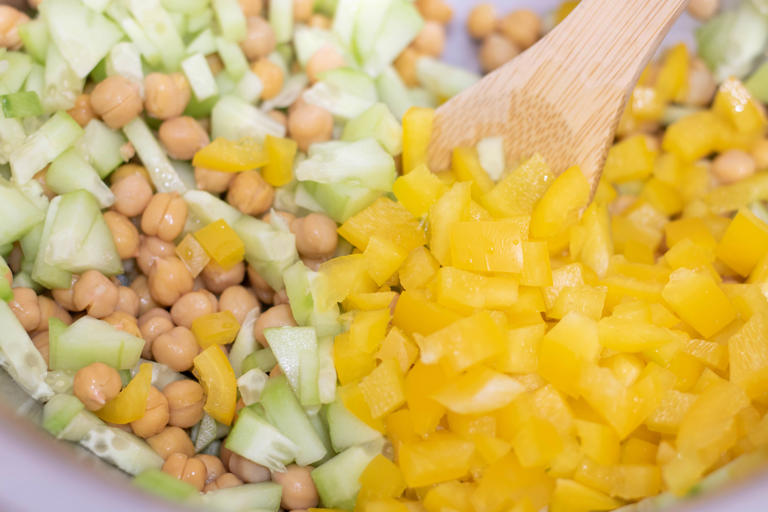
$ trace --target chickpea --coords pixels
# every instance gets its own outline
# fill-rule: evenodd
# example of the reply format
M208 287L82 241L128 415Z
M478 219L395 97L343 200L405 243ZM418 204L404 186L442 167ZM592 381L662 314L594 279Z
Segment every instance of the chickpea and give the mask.
M276 44L276 40L274 32L270 23L262 17L258 16L252 16L247 18L247 31L245 39L240 42L240 46L247 58L251 61L266 57L275 50Z
M170 383L164 388L163 392L168 401L170 413L170 424L178 427L187 428L192 426L199 422L203 415L203 409L205 401L204 392L202 387L198 382L189 379L185 379Z
M152 385L148 395L145 415L138 420L131 422L130 426L134 434L142 438L147 438L158 434L164 430L168 423L169 417L169 405L165 395Z
M688 12L691 16L700 21L707 21L715 15L719 9L720 5L720 0L691 0L688 6Z
M446 24L451 21L453 14L452 8L443 0L417 0L416 5L424 18Z
M295 219L291 225L291 231L296 235L296 244L298 252L303 256L315 259L323 258L332 255L336 249L338 243L337 226L335 222L331 218L324 214L318 213L312 213L304 217Z
M136 260L139 268L145 275L149 275L152 266L159 258L173 257L175 254L175 244L164 241L156 237L145 237L141 240Z
M742 150L736 149L732 149L721 154L714 159L711 169L714 175L722 185L738 182L751 176L756 172L756 163L752 156L748 153Z
M195 281L181 260L175 257L159 258L151 268L149 278L149 286L151 294L155 301L160 304L166 306L170 306L182 295L192 290Z
M166 461L172 454L179 453L184 454L190 457L194 456L195 452L194 446L187 433L181 428L174 426L167 426L163 431L147 439L147 443Z
M31 331L37 328L40 322L41 314L37 295L35 291L30 288L19 287L13 289L13 299L9 301L8 305L26 331Z
M162 123L158 131L158 136L170 156L176 159L183 160L188 160L192 159L196 152L206 146L211 141L207 133L194 118L187 116L183 116L167 120Z
M499 28L502 34L518 47L525 49L533 45L539 39L542 29L542 23L538 14L531 10L527 9L521 9L512 12L502 18L499 23Z
M224 70L224 66L223 62L217 53L213 53L215 54L210 54L206 56L206 60L213 75L216 76L222 71Z
M173 305L170 312L172 319L176 325L189 328L195 319L206 314L215 313L217 310L217 302L214 296L212 301L211 296L203 291L191 291L180 297Z
M141 338L141 332L138 326L136 317L124 312L117 311L102 319L117 329L131 334L137 337Z
M168 456L162 467L162 471L180 480L190 484L201 491L205 485L206 477L206 468L204 464L200 459L181 453L175 453Z
M313 28L328 29L332 28L332 20L328 17L318 13L311 15L309 22L308 20L308 25Z
M194 457L201 461L206 468L206 484L213 482L226 472L224 465L220 458L214 455L204 454L199 454Z
M237 174L232 183L227 194L227 202L234 206L242 212L249 215L258 215L268 210L272 204L274 199L275 191L273 187L266 182L258 171L252 170L248 170Z
M717 82L706 64L699 58L693 58L691 62L688 81L688 89L685 101L688 105L707 107L711 102L717 89Z
M71 280L70 287L65 289L54 289L50 291L55 302L67 310L72 312L79 311L75 306L74 301L74 285L80 277L73 274Z
M81 127L85 127L90 121L96 117L96 116L91 106L90 97L88 94L80 94L75 100L74 106L66 111Z
M176 193L159 193L154 195L144 211L141 220L141 228L145 235L156 236L166 242L171 242L181 234L187 217L187 203Z
M195 167L194 173L196 184L198 189L207 191L214 194L219 194L227 190L230 184L235 177L235 173L224 172L211 170L201 167Z
M28 16L14 7L7 5L0 5L0 47L12 50L17 50L21 48L22 44L21 38L18 31L18 27L30 21Z
M114 210L128 217L133 217L142 213L152 198L152 188L147 179L139 174L134 174L112 183L111 190L115 197L115 201L113 205Z
M263 88L261 94L261 98L265 100L274 98L282 89L285 77L281 67L266 57L262 57L255 61L251 67L252 72L258 76L261 81Z
M282 125L287 129L288 123L288 116L283 112L279 110L272 110L267 113L269 117L276 121Z
M232 451L226 448L226 442L221 442L219 450L219 456L222 462L227 470L229 467L229 461L233 453Z
M183 73L178 72L173 74L151 73L144 78L145 98L144 106L148 114L158 119L170 119L182 115L191 98L191 88Z
M137 164L130 163L122 165L113 172L109 177L111 185L114 185L120 181L130 176L137 175L142 176L149 184L150 178L149 173L144 166Z
M274 294L273 299L273 306L277 306L281 304L289 304L289 300L285 289L282 289Z
M272 477L273 481L282 486L282 494L281 507L287 510L305 509L317 507L319 500L318 492L310 475L312 468L295 465L286 466L286 471L282 472L273 472Z
M255 292L258 299L262 302L269 304L273 302L274 291L271 287L256 271L252 266L248 265L247 270L249 281Z
M227 310L232 312L239 324L242 324L247 313L253 309L259 307L259 303L255 296L246 288L239 285L226 288L221 294L219 301L219 310L223 311Z
M313 13L313 0L293 0L293 16L295 21L300 23L304 23L308 22L311 17Z
M193 359L199 352L200 348L194 336L190 330L184 327L175 327L169 331L158 336L152 343L152 354L157 362L164 364L176 371L181 372L186 371L191 369L193 365Z
M491 72L505 64L520 53L520 49L514 43L502 36L494 33L489 36L483 41L479 54L479 58L482 69L486 72Z
M75 307L79 310L86 309L89 315L98 318L102 318L114 312L119 299L118 287L108 278L96 270L89 270L82 274L73 287L73 299Z
M136 155L135 148L131 142L126 142L122 144L119 150L120 155L124 161L130 160Z
M131 287L121 286L118 289L118 303L115 311L124 312L134 317L139 316L140 306L140 299L136 292Z
M288 326L295 326L297 325L292 313L290 306L286 304L281 304L268 309L260 315L254 324L254 338L266 347L268 343L264 335L264 330L268 328Z
M417 62L420 56L420 54L414 49L409 47L409 48L404 49L394 62L394 66L396 70L405 84L410 87L414 87L419 85L416 68L417 68Z
M46 296L40 295L38 298L38 306L40 310L40 321L36 329L38 331L47 331L49 327L49 322L50 318L57 318L67 325L71 325L72 321L71 315L63 308L54 301Z
M288 131L290 135L297 143L300 150L306 152L312 144L327 141L332 138L334 122L332 114L327 110L322 107L302 101L289 113L288 120Z
M229 488L236 487L243 485L243 481L236 476L232 473L225 473L220 476L213 482L209 483L204 487L203 492L207 492L216 490Z
M232 453L228 462L229 471L243 481L249 483L258 483L270 480L270 473L269 469L235 453Z
M306 65L306 73L311 83L315 82L319 79L319 75L323 72L343 67L346 65L345 59L339 51L332 45L326 45L321 48L311 56Z
M287 226L290 227L291 223L297 218L292 214L285 211L274 210L270 210L262 216L262 221L268 223L272 223L272 217L273 213L284 220Z
M133 281L129 287L135 292L138 297L139 303L139 309L138 314L140 315L158 306L152 298L149 289L147 276L139 275Z
M122 381L118 372L113 368L101 362L95 362L78 370L75 375L73 383L73 393L84 405L89 411L94 411L100 409L109 401L118 395L122 387Z
M36 334L32 337L32 341L34 345L42 357L45 362L47 367L49 367L49 332L46 330Z
M214 293L222 293L226 288L239 284L243 281L245 274L245 266L242 261L227 269L225 269L212 261L203 269L201 275L202 279L207 289Z
M145 342L142 352L142 357L146 358L150 358L153 353L153 343L159 336L172 330L174 326L167 311L159 308L153 308L138 318L138 326Z
M757 141L754 145L751 151L751 154L755 162L757 170L763 170L768 168L768 139L763 138Z
M483 3L474 7L467 18L467 30L471 37L478 39L483 39L494 32L497 22L497 14L495 6L490 3Z
M258 16L262 13L263 4L262 0L237 0L243 12L246 17Z
M121 259L126 259L135 257L138 250L139 242L139 234L137 229L127 217L115 211L108 211L104 213L104 218L112 234L113 239L119 255Z
M137 117L143 109L143 104L139 92L139 86L121 75L113 75L96 84L91 94L90 99L93 110L111 129L119 129Z
M414 48L421 53L435 57L439 57L444 51L446 36L446 32L443 25L434 21L426 21L422 29L413 42Z

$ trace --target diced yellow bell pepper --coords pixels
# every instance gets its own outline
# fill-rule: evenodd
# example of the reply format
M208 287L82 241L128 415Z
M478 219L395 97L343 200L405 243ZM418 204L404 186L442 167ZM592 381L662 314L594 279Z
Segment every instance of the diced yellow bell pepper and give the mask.
M448 189L449 187L430 171L426 165L420 165L412 170L411 172L396 179L393 185L393 192L398 201L412 214L417 217L421 217L428 213L430 206L436 202Z
M696 244L689 238L685 238L670 248L664 255L664 262L672 269L677 269L683 267L694 269L701 268L711 265L715 259L715 255L712 248Z
M682 181L683 165L676 155L669 153L661 153L656 160L653 171L653 177L662 182L675 187L679 187Z
M524 162L517 168L502 178L494 188L483 197L481 204L496 217L501 217L531 214L535 205L544 194L546 190L555 178L541 155L537 154Z
M604 276L607 271L611 256L613 256L614 250L608 211L605 205L594 202L585 210L579 225L572 228L570 238L570 249L573 257L578 259L590 268L600 277Z
M622 502L612 498L605 494L590 488L573 480L561 479L557 479L550 504L550 512L582 512L612 510L621 506Z
M712 107L713 111L731 124L739 133L748 134L754 134L764 132L766 125L766 117L762 107L752 96L743 84L735 78L730 78L721 84L716 96Z
M504 309L513 306L518 297L518 284L516 280L506 277L488 277L452 267L442 267L437 273L432 283L432 290L437 303L458 311L470 313L479 308Z
M374 499L370 500L358 499L355 510L359 512L409 512L409 508L405 502L390 498L384 499Z
M443 265L451 265L450 238L453 226L459 222L468 220L471 198L470 185L466 183L457 183L436 202L431 206L429 214L429 245L432 255Z
M232 312L228 310L206 314L198 317L194 319L191 325L191 330L200 346L205 349L212 345L225 345L233 342L239 331L240 325Z
M483 196L494 188L494 183L486 171L481 166L477 152L474 148L459 147L453 149L452 158L452 171L458 181L466 182L470 182L472 187L472 197L476 200L480 200Z
M262 171L262 176L267 183L274 187L280 187L289 183L293 180L293 171L294 161L297 151L297 144L293 139L276 137L268 134L265 138L264 147L268 160Z
M673 247L681 241L687 238L697 245L714 249L717 243L709 228L702 218L684 218L667 223L664 227L667 245L669 247Z
M604 424L600 423L581 420L575 420L576 431L580 441L582 451L588 456L596 462L603 465L612 465L618 463L620 454L620 441L614 430Z
M175 249L175 253L183 262L193 277L197 277L202 271L211 259L204 249L192 234L187 234Z
M226 425L230 425L234 417L237 399L237 380L226 354L219 345L211 345L195 357L193 361L194 365L193 371L206 393L206 402L203 409L217 421Z
M680 195L674 187L662 181L655 178L650 178L644 185L640 197L666 215L671 216L681 212L684 205Z
M473 438L479 435L483 435L494 436L496 432L496 420L495 416L489 414L473 415L460 414L449 411L446 416L449 429L453 432L468 438Z
M768 317L763 313L753 315L728 341L728 347L730 367L730 380L745 390L749 397L754 398L764 394L768 389Z
M375 367L375 361L370 353L363 350L352 341L349 332L338 334L334 341L333 350L334 364L340 383L343 385L356 381L371 372Z
M194 232L194 236L209 256L213 260L220 266L226 269L240 262L244 259L245 251L245 247L243 242L237 234L222 218Z
M543 287L552 285L552 274L549 250L546 242L540 241L523 241L522 245L523 265L520 282L522 285Z
M454 510L458 512L472 512L474 509L472 505L471 498L474 488L474 484L455 481L451 481L440 484L434 486L429 489L423 499L423 506L429 512L442 512L448 510Z
M411 413L411 420L415 433L421 436L433 432L438 425L446 410L445 407L429 396L449 381L447 377L439 365L427 365L418 360L406 376L404 381L405 387L406 400Z
M664 434L676 434L678 430L683 418L697 397L696 395L675 390L668 390L664 396L661 403L646 420L646 424L651 431L658 432Z
M342 301L352 294L361 293L371 293L377 291L377 286L368 273L367 262L362 254L350 254L350 255L334 258L321 264L319 273L326 278L319 281L317 297L328 306Z
M392 321L394 325L400 328L407 334L415 334L428 335L449 325L460 318L458 314L428 299L425 294L419 291L406 290L400 296L397 302Z
M219 137L203 148L195 154L192 162L194 166L224 172L238 172L260 168L269 162L269 155L255 139L245 138L235 142Z
M688 88L689 62L688 50L684 43L679 43L668 50L658 74L655 87L663 101L667 102L678 99L685 99L685 94Z
M531 216L530 232L531 238L546 239L557 235L572 225L577 223L580 211L588 203L591 192L590 184L577 165L568 169L559 176L555 180L536 205Z
M398 362L393 359L385 359L368 375L361 380L359 384L360 389L374 419L378 419L402 405L405 401L403 386L403 377Z
M735 216L728 227L716 250L717 257L731 268L744 277L748 276L758 262L768 251L768 225L747 209L742 209Z
M375 235L369 238L369 241L363 253L367 266L368 272L372 279L380 286L386 282L394 274L403 263L408 255L406 251L388 239Z
M495 411L511 403L513 399L523 391L523 387L516 379L482 366L471 369L464 374L457 377L431 395L438 402L451 411L461 414L482 414Z
M641 85L637 85L633 91L629 103L622 119L622 121L628 120L627 115L634 123L641 123L645 121L659 121L663 116L666 105L664 98L660 92L654 87Z
M554 426L548 421L534 416L527 419L515 435L513 443L514 449L522 467L545 467L557 456L562 449L563 445L561 438Z
M669 343L683 341L687 338L684 333L657 326L647 322L611 316L601 319L598 323L598 334L601 345L609 349L619 352L638 352L655 349Z
M428 440L402 444L399 451L399 464L408 487L422 487L461 478L469 472L471 458L474 452L474 444L450 433Z
M607 295L607 288L603 287L595 287L587 285L578 285L576 286L563 288L557 297L551 309L547 311L548 318L555 319L563 318L567 314L571 312L577 312L594 320L598 320L602 315Z
M400 443L416 441L418 437L415 432L410 410L407 408L401 408L386 417L385 433L391 442L396 454Z
M108 402L100 409L95 414L104 421L117 424L127 424L142 418L145 414L147 401L151 385L152 375L152 365L145 363L140 365L139 371L118 395Z
M346 408L349 411L362 421L372 428L382 433L385 433L385 427L384 420L380 418L376 419L372 415L361 389L357 383L351 383L338 388L338 395Z
M649 147L647 139L644 135L635 135L615 144L610 149L607 156L602 176L610 183L622 183L646 178L652 173L657 153L653 148Z
M506 330L507 340L505 347L501 353L490 360L490 365L497 370L509 373L517 373L522 374L536 372L538 365L538 346L546 331L546 324L539 323L531 325Z
M356 313L349 329L350 341L356 348L369 354L375 353L380 347L385 337L387 326L391 318L390 309L387 307L382 309L370 311L361 311Z
M555 269L552 273L553 282L552 286L546 287L542 289L547 311L552 309L560 293L564 288L584 285L584 269L582 265L578 263L572 263Z
M391 291L379 291L381 292L360 293L356 293L348 296L343 302L342 306L345 311L361 310L366 311L381 309L389 307L398 296L397 292Z
M674 154L685 162L692 162L713 152L719 145L722 132L725 128L723 121L715 114L709 111L703 111L687 115L668 126L663 138L662 145L663 150Z
M421 165L427 163L427 152L432 134L432 127L435 114L434 109L418 107L412 107L404 114L402 122L403 128L403 149L402 153L403 167L403 174L407 174Z
M520 273L523 268L522 242L528 239L529 217L516 217L497 221L473 222L458 222L453 225L450 231L450 250L452 264L458 268L472 271L489 272Z
M704 364L712 368L724 373L728 365L729 356L728 355L728 348L718 343L699 339L689 339L683 346L683 350Z
M432 279L440 267L439 263L427 248L421 246L411 251L399 269L399 279L404 290L413 290L425 287L428 282Z
M368 465L361 475L360 480L361 488L358 494L358 500L364 502L371 499L390 498L397 498L401 496L405 489L406 485L401 472L397 465L382 455L377 455Z
M514 454L510 453L486 468L479 480L477 489L473 495L472 500L476 510L481 510L487 512L500 512L508 510L516 503L522 501L529 501L533 506L534 510L539 510L549 502L554 485L553 479L548 476L544 468L523 468Z
M346 221L338 230L339 234L354 246L362 251L367 247L370 238L375 235L387 240L393 243L407 252L426 243L426 236L417 219L400 204L387 198L382 197L363 210Z
M750 177L730 185L722 186L715 189L710 192L705 199L707 204L713 213L720 214L732 212L744 207L748 206L755 201L765 199L768 195L768 172L761 172Z
M376 356L376 358L382 361L391 359L397 362L403 374L405 374L418 357L419 353L418 347L414 341L399 329L396 327L392 327L387 334Z
M539 374L553 384L559 390L572 395L578 395L581 372L584 367L596 363L600 348L597 323L593 320L578 313L569 313L544 336L539 345Z
M704 336L709 337L714 335L736 318L736 311L728 298L711 277L685 268L680 268L672 273L667 284L662 291L663 298L675 313L689 325Z
M620 462L623 464L652 464L656 463L656 456L658 448L656 444L636 437L631 437L622 444L621 451Z

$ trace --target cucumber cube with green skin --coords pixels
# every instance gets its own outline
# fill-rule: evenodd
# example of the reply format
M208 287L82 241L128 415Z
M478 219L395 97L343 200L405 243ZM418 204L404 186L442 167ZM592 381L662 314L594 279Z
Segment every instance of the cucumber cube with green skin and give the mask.
M44 253L47 246L62 197L58 196L51 201L47 211L39 244L39 248L35 257L34 263L31 276L34 281L50 289L63 288L67 288L71 286L71 273L50 264L45 261Z
M84 406L80 400L73 395L65 394L59 394L52 397L45 405L43 409L43 420L42 424L43 428L56 437L69 426L75 416L84 410Z
M243 361L242 366L242 372L245 373L252 369L259 369L266 372L270 371L277 364L277 360L271 350L267 348L264 348L256 351L247 356Z
M31 71L33 62L31 57L25 53L17 52L7 52L0 57L0 62L6 61L2 67L4 69L0 74L0 91L11 93L16 92L20 90L24 82Z
M376 441L370 444L352 446L313 470L311 476L317 488L321 501L325 507L346 510L353 510L361 485L359 480L361 475L373 458L381 452L382 442Z
M50 165L46 174L46 183L51 190L59 194L63 194L80 190L88 190L98 201L100 208L107 208L113 204L115 199L114 195L108 186L104 183L96 170L82 157L80 152L74 148L70 148L55 159Z
M158 469L148 469L135 476L133 482L136 486L144 491L161 497L167 500L178 502L184 502L199 494L198 490L190 484L176 478L169 474Z
M53 392L45 380L48 367L26 331L19 321L14 313L5 301L0 301L0 354L0 363L19 386L35 399L45 400L53 396Z
M341 452L355 445L363 444L381 439L381 434L359 419L345 407L341 399L338 399L325 407L325 414L332 446L335 452Z
M35 59L39 63L43 64L45 61L50 38L46 25L45 20L41 18L35 18L18 27L19 35L22 41L25 51Z
M361 211L383 195L383 192L362 186L338 183L334 184L319 183L312 181L304 181L300 184L326 214L338 223L342 223Z
M291 387L300 398L303 390L308 403L304 405L316 405L320 403L317 394L318 367L317 362L317 337L313 327L277 327L263 330L270 347ZM303 387L312 387L312 390L304 390ZM302 354L307 354L307 359L303 358Z
M265 466L274 471L284 471L286 465L295 460L300 447L269 422L251 406L243 409L239 413L238 418L228 436L225 444L226 448L252 461Z
M11 271L4 258L0 255L0 299L7 302L13 299L13 293L11 285L6 277L11 275Z
M200 501L206 510L221 512L243 511L256 512L279 511L282 492L282 487L278 484L271 482L263 482L261 483L249 484L207 492L200 497Z
M0 178L0 220L0 244L12 243L20 239L35 226L45 219L45 213L32 202L21 190L4 179Z
M59 319L51 318L49 322L49 361L51 369L60 370L76 370L95 362L100 362L120 370L133 368L137 364L144 346L144 340L128 333L117 329L106 322L85 315L67 327Z
M163 464L163 459L143 440L116 427L102 425L92 429L80 440L80 444L101 458L113 464L123 471L132 475L138 474L148 469L159 469Z
M22 118L42 115L44 112L37 93L29 91L22 91L0 96L0 105L6 118Z
M367 138L374 138L392 157L400 154L402 150L402 127L390 110L384 103L376 103L363 113L346 124L342 133L341 141L355 141Z
M122 150L126 140L122 133L111 129L98 119L92 119L86 126L83 134L76 144L77 149L86 161L95 168L102 179L106 178L111 172L126 160Z
M67 149L82 135L83 130L69 114L60 111L55 114L43 124L41 128L27 137L23 143L11 153L10 158L11 169L15 181L22 184L32 179L34 175Z

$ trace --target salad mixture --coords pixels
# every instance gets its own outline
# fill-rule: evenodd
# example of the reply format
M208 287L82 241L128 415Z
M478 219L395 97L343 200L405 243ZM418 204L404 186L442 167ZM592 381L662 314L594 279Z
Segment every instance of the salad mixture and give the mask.
M501 137L454 149L450 169L428 169L425 160L436 106L477 81L480 76L440 61L452 9L442 0L37 0L28 13L0 5L0 364L31 397L44 402L42 427L57 438L79 444L129 474L140 489L189 505L222 511L503 512L658 509L763 465L768 451L768 152L765 105L768 99L768 2L747 0L720 12L717 0L693 0L689 11L704 22L697 32L698 56L679 43L644 71L626 109L595 193L578 168L550 169L535 149L519 161L507 161ZM531 45L579 3L571 0L545 18L525 9L500 14L490 5L477 5L466 21L484 71L492 71Z

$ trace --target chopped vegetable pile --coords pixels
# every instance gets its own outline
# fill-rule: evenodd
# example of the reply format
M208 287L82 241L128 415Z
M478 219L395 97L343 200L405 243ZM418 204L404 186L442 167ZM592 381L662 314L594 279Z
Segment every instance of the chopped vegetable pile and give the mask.
M720 13L716 0L694 0L688 11L703 22L697 33L699 56L678 43L644 71L617 130L600 182L594 192L578 167L552 169L533 149L517 161L508 161L501 136L454 149L449 169L428 169L426 156L436 106L477 81L480 75L440 62L452 10L444 0L246 0L37 0L28 14L3 4L0 12L0 363L21 388L44 404L42 426L56 438L79 444L134 477L135 486L170 500L219 511L494 512L653 510L734 479L766 462L768 446L768 120L768 65L760 61L768 43L768 3L748 0ZM534 43L579 4L568 0L546 18L524 8L501 14L489 4L476 5L465 22L484 72L494 70Z

